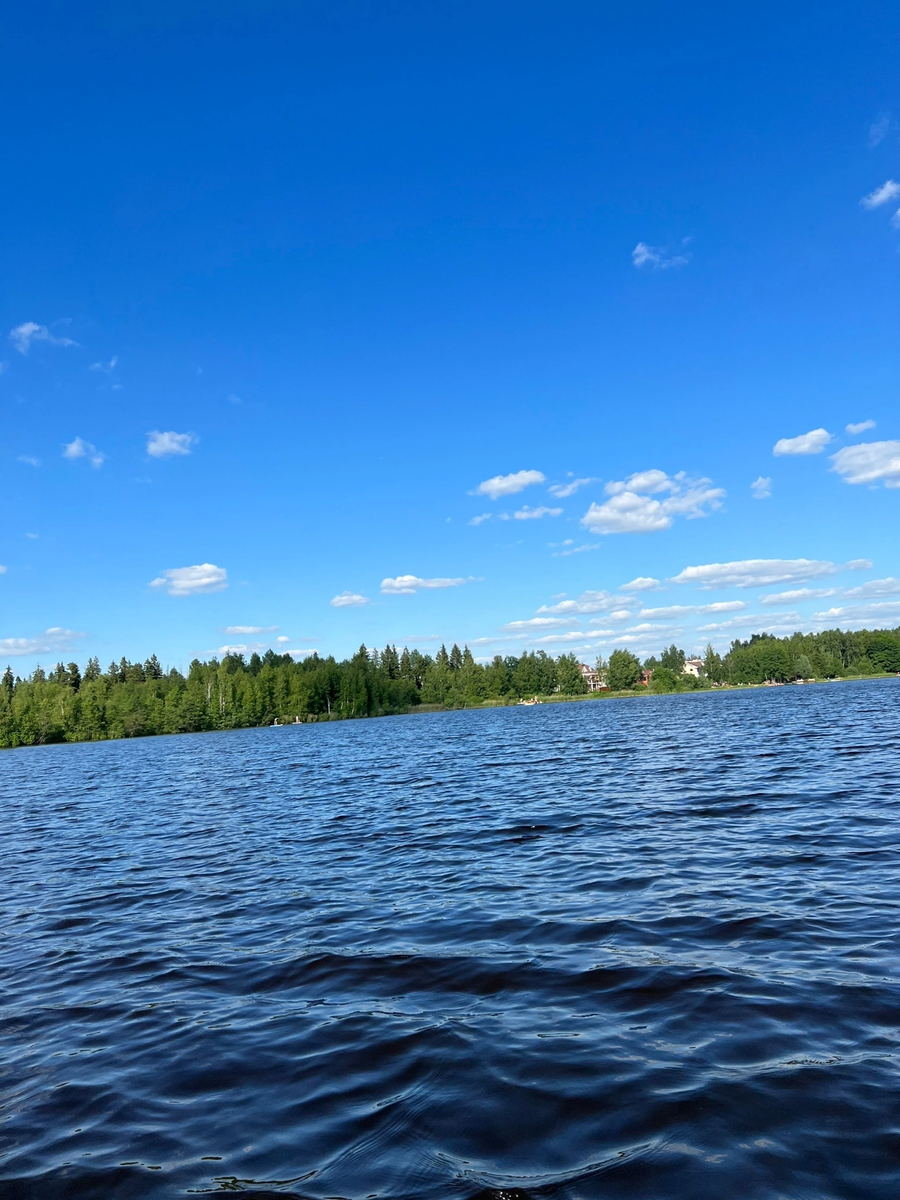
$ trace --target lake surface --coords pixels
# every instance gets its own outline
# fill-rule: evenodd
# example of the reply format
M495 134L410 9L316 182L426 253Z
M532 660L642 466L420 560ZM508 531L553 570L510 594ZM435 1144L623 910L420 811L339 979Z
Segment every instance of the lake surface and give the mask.
M158 1198L211 1193L422 1200L637 1197L655 1200L889 1198L900 1192L900 680L501 709L1 752L2 1039L0 1196Z

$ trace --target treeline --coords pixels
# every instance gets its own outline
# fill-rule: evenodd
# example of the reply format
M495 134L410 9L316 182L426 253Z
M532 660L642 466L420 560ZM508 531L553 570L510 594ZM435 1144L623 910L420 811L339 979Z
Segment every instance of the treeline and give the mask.
M542 651L495 658L488 664L476 663L468 648L441 649L435 656L389 646L380 651L362 648L345 662L312 655L300 661L270 651L248 658L233 653L204 663L194 659L186 675L174 669L165 672L155 655L140 664L121 659L103 671L94 657L82 671L76 663L61 664L48 673L38 666L28 679L18 678L8 666L0 681L0 747L254 727L280 722L336 719L404 713L420 705L451 708L511 702L535 696L582 696L589 690L574 654L551 657ZM674 645L643 662L627 650L614 650L607 663L597 660L598 674L612 694L630 690L668 692L712 687L900 672L900 631L830 631L779 639L765 634L734 642L724 657L708 646L699 679L684 673L685 653Z
M469 650L454 645L449 652L443 646L434 657L406 649L369 650L364 646L348 661L310 656L300 661L270 651L248 658L233 653L208 662L192 661L186 676L176 670L164 671L155 655L142 664L121 660L102 671L96 657L81 671L77 663L59 664L50 674L38 667L28 680L19 679L7 668L0 682L0 747L252 727L284 722L397 714L423 704L454 708L492 702L502 703L538 695L580 695L588 691L574 654L554 659L541 651L477 664Z

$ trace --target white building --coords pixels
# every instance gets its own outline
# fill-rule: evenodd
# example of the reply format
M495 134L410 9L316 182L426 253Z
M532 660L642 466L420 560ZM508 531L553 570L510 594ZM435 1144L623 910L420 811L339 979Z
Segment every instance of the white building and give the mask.
M595 669L583 663L578 663L579 670L590 692L606 689L607 685L602 675Z
M685 659L683 673L698 678L701 676L703 669L703 658L695 657Z

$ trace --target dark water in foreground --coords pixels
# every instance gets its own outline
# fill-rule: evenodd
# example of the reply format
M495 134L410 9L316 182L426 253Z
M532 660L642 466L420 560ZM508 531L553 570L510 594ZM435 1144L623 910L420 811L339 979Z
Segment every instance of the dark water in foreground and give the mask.
M497 710L7 752L0 756L2 942L0 1193L4 1197L167 1197L240 1190L251 1196L455 1198L887 1198L900 1194L900 863L900 680Z

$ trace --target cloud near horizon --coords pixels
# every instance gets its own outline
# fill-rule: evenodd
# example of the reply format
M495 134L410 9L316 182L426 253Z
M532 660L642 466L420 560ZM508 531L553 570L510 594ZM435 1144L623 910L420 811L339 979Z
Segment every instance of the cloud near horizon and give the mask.
M789 438L780 438L773 447L773 455L777 456L800 455L811 455L821 453L833 439L833 435L823 428L817 428L806 433Z
M405 595L414 594L419 590L444 589L465 585L472 578L434 578L428 579L417 577L413 575L404 575L396 577L383 579L380 589L383 594Z
M696 584L706 590L717 588L770 586L782 583L799 582L834 575L840 570L870 569L872 564L867 560L854 560L840 566L826 560L799 559L755 559L690 566L668 581L675 584Z
M542 472L535 470L522 470L506 475L498 475L482 482L469 494L474 495L485 495L493 500L518 493L527 487L532 486L545 482L545 477Z
M627 480L609 482L604 489L610 499L601 504L592 503L580 523L596 534L650 533L669 529L677 516L693 519L706 516L719 508L726 493L724 489L713 487L708 478L689 479L683 471L671 477L661 470L653 469L632 474Z
M33 342L40 341L53 345L65 347L79 345L73 339L62 337L57 337L51 334L48 327L29 321L21 324L10 331L9 336L15 347L22 354L26 356Z
M225 627L224 632L230 635L246 636L277 632L280 626L273 626L265 627L246 625L246 626L237 625Z
M522 509L516 511L513 515L514 519L521 520L541 519L546 516L555 517L559 516L563 513L563 509L559 507L553 508L542 506L532 509L526 504Z
M207 594L223 590L228 586L226 569L207 563L165 570L148 585L155 588L165 588L169 595L179 597L201 594Z
M10 638L0 639L0 656L6 655L16 657L40 654L58 653L69 649L75 640L87 636L84 632L75 631L59 627L51 627L42 634L32 638Z
M173 456L185 456L190 454L192 445L197 441L196 436L190 433L185 433L152 431L147 434L148 440L146 448L148 455L158 458Z
M882 481L884 487L891 489L900 488L900 440L863 443L842 448L832 456L833 469L847 484L874 484Z

